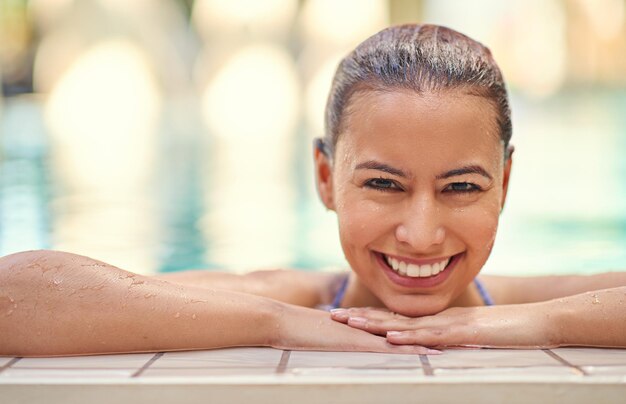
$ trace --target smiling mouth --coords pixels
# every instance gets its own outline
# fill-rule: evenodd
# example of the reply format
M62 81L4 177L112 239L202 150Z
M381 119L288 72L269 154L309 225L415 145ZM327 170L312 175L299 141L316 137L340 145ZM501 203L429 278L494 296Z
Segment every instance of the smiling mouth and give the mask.
M429 278L434 277L450 267L450 264L457 255L451 256L440 261L429 264L425 264L419 265L414 263L406 262L400 259L388 256L382 253L376 253L381 255L382 260L388 267L396 273L401 276L412 278Z

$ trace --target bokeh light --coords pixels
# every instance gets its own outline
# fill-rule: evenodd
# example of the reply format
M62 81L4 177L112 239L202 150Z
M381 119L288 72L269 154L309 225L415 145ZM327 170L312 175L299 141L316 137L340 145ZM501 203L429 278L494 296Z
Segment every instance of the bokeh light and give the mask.
M0 2L0 158L0 254L35 248L56 248L91 256L142 274L207 266L241 272L254 268L295 267L318 270L345 266L338 240L335 217L318 202L313 180L311 139L324 134L324 108L336 65L356 44L391 23L426 22L450 26L488 45L501 67L512 96L515 155L511 187L496 245L485 272L514 274L589 272L626 267L626 163L623 157L626 147L626 0L341 0L228 0L33 0Z

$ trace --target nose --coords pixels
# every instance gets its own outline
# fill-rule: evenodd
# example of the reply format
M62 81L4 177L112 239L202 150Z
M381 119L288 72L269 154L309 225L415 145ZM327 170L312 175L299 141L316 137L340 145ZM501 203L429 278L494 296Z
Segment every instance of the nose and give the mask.
M442 210L432 198L426 196L418 198L405 208L402 214L401 219L395 230L396 239L401 243L406 244L416 251L427 251L444 242L446 235L445 227L443 223Z

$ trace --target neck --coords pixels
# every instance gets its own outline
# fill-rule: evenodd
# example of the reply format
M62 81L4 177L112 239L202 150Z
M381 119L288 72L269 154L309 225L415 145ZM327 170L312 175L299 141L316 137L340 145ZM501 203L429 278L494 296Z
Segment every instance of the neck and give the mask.
M349 276L348 284L344 298L340 303L340 307L348 308L351 307L385 307L383 303L374 295L371 292L359 279L353 271Z
M473 281L467 286L464 292L451 303L449 307L468 307L483 306L484 303Z

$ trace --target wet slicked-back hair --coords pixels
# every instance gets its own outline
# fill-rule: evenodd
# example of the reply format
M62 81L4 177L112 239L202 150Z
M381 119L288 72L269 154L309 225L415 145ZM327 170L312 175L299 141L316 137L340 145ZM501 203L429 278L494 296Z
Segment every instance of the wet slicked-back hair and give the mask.
M442 26L409 24L386 28L361 43L341 61L335 74L325 111L325 136L323 144L327 152L332 156L345 119L346 109L355 92L364 90L387 91L398 89L407 89L420 93L435 92L458 89L488 99L492 104L496 113L496 126L503 144L506 158L508 146L512 133L511 116L507 93L502 75L488 48L476 41L456 31Z

